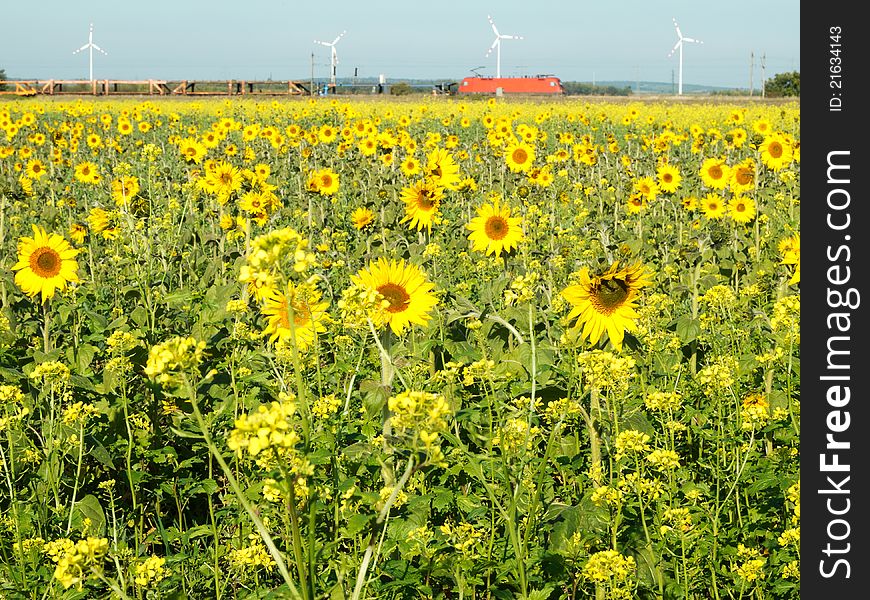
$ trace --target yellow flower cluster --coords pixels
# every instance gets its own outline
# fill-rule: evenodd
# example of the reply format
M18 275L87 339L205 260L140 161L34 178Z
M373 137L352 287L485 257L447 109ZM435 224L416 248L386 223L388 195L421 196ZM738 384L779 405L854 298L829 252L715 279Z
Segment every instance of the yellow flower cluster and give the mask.
M725 313L733 308L736 304L737 299L731 287L726 285L719 284L713 286L703 295L699 298L699 302L703 305L707 306L714 311L721 313ZM720 314L721 317L726 315Z
M742 425L743 429L754 429L758 427L763 427L771 418L768 401L763 393L752 393L743 398L741 411Z
M76 584L80 588L92 571L101 568L101 560L108 551L109 543L107 538L88 537L75 543L65 538L46 543L44 548L46 553L52 561L56 563L54 576L66 589Z
M610 352L599 350L580 353L577 360L583 371L583 376L586 383L590 388L602 390L609 389L616 391L626 389L631 379L635 377L636 360L628 356L622 357Z
M389 422L395 436L410 438L413 445L418 439L430 454L430 458L438 463L443 457L437 443L439 433L446 431L448 427L448 420L452 415L452 410L443 395L418 391L407 391L388 398L388 407L391 414Z
M337 304L342 322L344 326L352 329L366 326L367 319L371 318L376 328L383 326L388 322L387 310L390 306L390 302L380 293L376 290L361 284L351 284L348 288L344 289Z
M464 385L469 386L473 385L475 380L482 381L493 378L493 371L496 365L495 361L484 358L467 365L462 372Z
M680 464L678 455L674 450L656 449L646 456L646 460L654 466L662 470L678 468Z
M294 418L296 411L295 397L285 393L279 401L274 401L267 405L260 405L255 412L243 414L236 419L234 428L230 433L226 444L240 458L247 454L259 464L265 467L275 458L291 456L300 438L294 428Z
M585 579L597 583L611 582L616 583L627 582L636 567L634 558L630 556L622 556L617 550L604 550L591 555L588 561L582 570L582 574Z
M688 508L677 507L665 509L662 514L662 521L668 524L661 527L661 533L664 534L672 530L676 530L685 534L692 529L693 525L692 517Z
M705 394L712 396L733 386L734 382L734 377L737 367L737 362L732 356L722 356L700 370L697 376L699 381L704 388Z
M475 556L478 552L478 546L481 542L483 538L483 532L475 529L473 525L469 523L461 523L458 525L454 525L449 522L446 522L438 528L446 537L448 542L455 550L469 558Z
M67 425L72 425L81 423L84 426L91 417L99 414L99 410L92 404L86 404L81 401L78 401L65 409L62 416L62 422Z
M71 373L69 368L62 363L55 361L47 361L36 366L30 374L29 378L35 380L42 380L44 384L52 387L61 386L69 381Z
M615 441L616 453L615 458L618 462L626 455L630 453L642 453L647 451L649 447L650 436L642 432L634 430L626 430L618 434Z
M326 419L338 412L342 405L342 400L334 394L327 395L317 399L313 402L310 410L313 415L322 419Z
M169 572L164 567L165 561L165 557L151 556L143 561L139 562L135 565L135 583L141 586L145 587L159 582L168 576Z
M259 236L252 241L250 251L246 259L247 264L256 271L280 270L289 261L292 265L292 270L297 273L303 273L316 263L315 255L308 250L309 240L290 227L272 231Z
M559 398L548 403L543 413L544 418L551 424L559 422L574 423L580 420L584 412L583 407L579 400L574 398Z
M121 330L115 330L106 341L107 347L111 355L123 355L137 347L141 344L139 338L129 332Z
M252 542L247 546L231 550L228 555L228 559L231 567L242 571L251 569L264 568L268 571L273 570L276 564L273 558L268 552L260 539L256 535L250 534L249 538Z
M765 578L764 567L767 559L763 557L758 550L748 548L742 544L738 544L738 558L743 559L742 563L733 565L731 569L747 582L751 582Z
M605 505L613 507L616 507L622 504L624 495L622 491L617 488L606 486L601 486L594 489L591 498L594 503L598 505Z
M681 407L682 399L680 394L676 392L667 392L655 391L647 394L644 401L647 409L654 411L660 411L673 412L677 410Z
M786 340L796 345L800 344L800 295L784 296L775 303L770 320L771 327L774 332L783 332Z
M206 345L205 341L198 341L192 337L175 337L163 343L155 345L150 349L145 370L145 374L165 387L177 382L179 376L190 370L197 368L201 362Z
M530 426L526 418L510 418L504 425L500 426L492 439L493 446L501 448L502 452L513 453L526 450L540 433L540 428L536 426Z

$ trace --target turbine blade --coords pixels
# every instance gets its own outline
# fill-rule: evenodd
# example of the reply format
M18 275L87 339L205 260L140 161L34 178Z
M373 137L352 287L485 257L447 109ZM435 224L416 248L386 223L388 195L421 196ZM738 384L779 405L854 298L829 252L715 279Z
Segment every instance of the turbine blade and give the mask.
M94 44L93 43L92 47L105 55L107 55L107 53L101 48L98 45Z
M334 39L332 43L333 45L337 43L346 33L346 30L345 30Z
M494 22L491 17L491 16L488 15L487 17L490 24L496 36L500 35L499 34L499 33Z
M502 35L501 38L504 39L522 40L525 39L521 36L506 35Z
M678 35L678 37L682 39L683 36L675 18L673 18L673 22L676 29L676 31Z
M499 45L500 39L501 38L496 38L495 40L486 52L485 57L489 57L493 50Z
M674 53L681 45L683 40L681 38L674 46L670 52L668 54L668 58L670 58Z
M73 50L73 54L86 50L90 45L91 44L86 44L74 51Z
M691 38L683 38L683 40L682 41L694 43L698 43L702 44L703 43L702 41Z

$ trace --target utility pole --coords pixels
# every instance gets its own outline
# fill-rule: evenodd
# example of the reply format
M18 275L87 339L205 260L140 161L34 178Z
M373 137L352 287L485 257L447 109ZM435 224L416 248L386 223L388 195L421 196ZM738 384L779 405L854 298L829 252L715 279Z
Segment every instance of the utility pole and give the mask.
M749 96L752 97L753 95L753 81L754 59L754 52L751 52L750 57L750 64L749 87Z
M310 88L310 93L312 96L315 95L314 80L314 54L312 51L311 56L311 65Z
M765 98L765 76L766 58L766 54L763 54L761 58L761 67L762 83L761 88L762 98Z

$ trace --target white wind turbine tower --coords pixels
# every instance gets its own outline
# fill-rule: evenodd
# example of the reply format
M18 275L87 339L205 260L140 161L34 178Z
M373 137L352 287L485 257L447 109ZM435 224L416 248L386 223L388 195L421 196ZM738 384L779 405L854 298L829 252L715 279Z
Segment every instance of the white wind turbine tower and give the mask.
M335 46L340 39L346 34L346 30L341 33L331 42L325 42L314 39L314 43L329 47L331 50L331 82L334 88L336 81L336 66L338 62Z
M89 50L89 81L94 82L93 71L93 50L95 49L107 56L105 51L97 45L93 43L93 25L91 22L89 30L89 42L73 52L74 55L85 50Z
M678 83L678 95L682 95L682 78L683 56L683 42L704 44L702 41L687 37L684 37L677 23L675 18L672 19L675 27L678 38L678 40L668 55L668 58L672 57L674 52L679 48L679 60Z
M500 54L501 40L508 39L520 40L525 39L521 36L518 36L499 34L495 24L491 16L488 15L488 19L496 36L496 37L486 54L485 57L489 57L489 56L494 48L497 54L496 77L500 79Z

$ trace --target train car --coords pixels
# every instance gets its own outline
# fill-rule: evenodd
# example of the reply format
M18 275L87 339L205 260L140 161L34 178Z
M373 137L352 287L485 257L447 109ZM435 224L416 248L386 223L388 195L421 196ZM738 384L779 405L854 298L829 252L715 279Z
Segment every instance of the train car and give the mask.
M552 76L530 76L528 77L496 78L490 77L467 77L463 79L458 87L457 93L462 94L541 94L554 95L565 94L560 78Z

